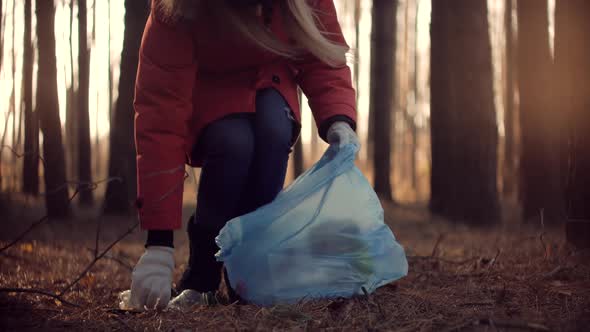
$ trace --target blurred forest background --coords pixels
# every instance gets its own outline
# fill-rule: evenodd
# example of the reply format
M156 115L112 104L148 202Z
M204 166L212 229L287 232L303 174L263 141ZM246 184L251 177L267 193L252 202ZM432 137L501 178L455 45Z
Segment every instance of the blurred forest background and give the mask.
M546 221L558 224L569 218L589 219L587 203L590 199L590 98L588 76L590 65L590 10L587 0L505 0L455 1L403 0L397 1L335 0L342 26L351 48L350 64L358 96L359 132L363 144L358 163L384 200L427 206L434 213L454 220L475 224L494 224L508 214L537 222L542 210ZM14 201L23 199L31 203L45 201L50 216L61 217L71 214L70 196L77 191L76 206L101 206L106 214L130 214L135 193L132 98L138 48L150 1L113 0L2 0L0 81L1 145L0 189L4 210ZM316 161L327 146L319 139L309 110L304 110L303 131L292 157L290 172L292 178ZM187 186L187 202L195 202L195 189ZM96 181L110 179L98 187ZM198 169L191 172L198 179Z
M408 276L365 297L319 301L274 308L235 305L196 309L190 316L169 312L132 315L117 310L117 293L129 288L132 267L144 251L144 232L139 232L135 205L135 152L133 134L133 93L140 41L149 8L148 0L0 0L0 330L183 330L196 327L207 330L256 330L333 328L343 330L452 331L500 329L514 331L587 331L590 321L590 0L334 0L345 35L352 48L349 60L358 97L358 131L362 144L357 163L382 199L386 221L406 251L410 268ZM288 183L319 159L327 146L319 138L304 96L303 129L290 160ZM199 169L186 169L184 216L188 217L195 208ZM186 231L175 232L176 281L189 255Z

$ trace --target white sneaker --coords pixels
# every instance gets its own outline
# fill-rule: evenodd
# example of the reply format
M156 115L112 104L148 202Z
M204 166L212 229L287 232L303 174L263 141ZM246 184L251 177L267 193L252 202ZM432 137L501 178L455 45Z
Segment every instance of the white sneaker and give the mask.
M190 289L186 289L180 294L176 297L171 300L166 308L176 310L185 311L189 310L196 305L202 305L206 304L202 293Z

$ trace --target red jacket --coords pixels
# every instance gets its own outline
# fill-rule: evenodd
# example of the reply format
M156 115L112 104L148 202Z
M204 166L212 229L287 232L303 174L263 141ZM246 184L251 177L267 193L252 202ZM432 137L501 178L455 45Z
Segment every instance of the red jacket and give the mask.
M346 66L332 68L310 55L297 60L290 60L260 49L246 41L227 34L221 25L206 19L199 19L186 23L171 24L163 21L152 11L146 24L141 45L135 93L135 134L137 157L138 210L142 228L160 230L181 228L183 182L185 177L184 165L201 166L201 160L191 160L190 152L203 128L210 123L231 113L255 112L255 95L257 90L266 87L274 87L282 94L295 114L296 120L301 121L296 87L300 87L309 100L310 108L319 127L329 118L340 114L356 121L355 93L352 87L350 69ZM317 0L311 4L318 11L320 23L335 42L345 43L337 18L333 0ZM275 9L270 26L277 37L286 42L290 40L283 30L280 13Z

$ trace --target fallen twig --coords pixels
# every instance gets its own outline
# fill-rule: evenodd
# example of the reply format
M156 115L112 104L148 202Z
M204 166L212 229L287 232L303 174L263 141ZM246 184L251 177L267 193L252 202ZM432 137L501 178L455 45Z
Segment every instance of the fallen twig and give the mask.
M130 270L133 270L133 266L119 258L112 255L105 255L104 258L107 259L114 261L118 263L124 267ZM90 248L86 248L88 251L94 253L95 249ZM96 257L96 256L97 255L93 256Z
M545 280L554 278L555 276L564 271L571 269L571 268L559 265L552 270L546 273L542 274L540 273L535 275L541 279L545 279Z
M488 274L491 271L495 264L497 260L501 253L501 249L499 248L498 247L495 257L491 260L487 270Z
M435 257L436 254L438 250L440 244L444 238L444 234L440 234L438 237L436 242L432 250L431 256L429 257Z
M361 288L368 302L374 302L376 305L378 309L382 319L385 319L386 317L385 313L381 305L373 296L372 300L370 296L368 293L368 292L365 287L363 287Z
M127 330L135 332L134 331L136 330L131 327L122 319L115 315L110 315L111 319L112 318L123 325Z
M33 223L24 231L20 234L12 241L0 249L0 253L1 253L11 247L17 243L21 240L34 229L41 224L49 219L49 215L45 215L37 221ZM77 189L70 198L69 197L68 204L72 202L72 200L76 197L79 192Z
M477 257L473 257L458 261L451 260L440 257L424 256L416 256L408 255L407 258L410 259L432 260L435 260L450 264L462 265L468 263L475 261L481 258Z
M94 190L99 184L112 182L115 181L122 181L122 179L118 177L110 177L102 180L90 183L83 183L71 181L68 181L62 185L46 193L39 195L50 195L60 191L64 188L72 184L76 184L77 186L73 194L69 198L67 204L71 204L75 197L83 190ZM33 230L38 226L48 220L50 216L46 215L34 222L24 231L20 234L12 241L0 249L0 254L20 241Z
M71 302L70 302L64 299L63 300L62 294L54 294L43 290L30 288L0 288L0 292L7 293L19 293L36 294L41 295L55 299L67 305L75 307L79 307L81 306Z
M59 294L60 297L67 292L83 278L97 262L107 254L109 250L122 240L124 238L130 234L139 226L139 222L134 223L127 231L122 234L105 249L98 255L94 258L92 262L88 264L86 268L79 274L77 278L65 287Z
M539 239L543 248L544 255L544 259L547 260L548 258L548 253L547 246L544 240L544 235L546 234L545 230L544 217L544 210L542 207L540 210L540 219L542 230L542 231L539 235Z
M473 302L461 303L460 306L491 306L495 305L495 303L491 301L485 301L481 302Z
M551 331L548 327L540 324L522 321L523 322L512 321L508 321L494 320L490 318L478 318L480 319L471 320L467 322L461 324L448 330L449 331L460 331L465 329L471 327L482 325L505 328L518 329L523 329L533 331Z

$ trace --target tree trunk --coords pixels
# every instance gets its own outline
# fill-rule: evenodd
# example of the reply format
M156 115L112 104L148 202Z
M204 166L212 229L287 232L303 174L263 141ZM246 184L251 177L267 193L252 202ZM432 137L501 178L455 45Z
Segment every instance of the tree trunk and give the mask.
M313 159L317 158L319 149L320 147L320 142L318 130L313 116L311 116L310 119L311 134L310 147L310 155Z
M112 214L125 214L130 212L131 203L136 197L136 168L135 151L133 130L134 126L134 115L133 102L135 81L138 62L138 54L142 35L149 9L148 4L144 1L125 0L125 27L123 49L121 59L121 73L119 83L119 93L111 123L110 145L109 176L122 178L121 182L117 181L109 182L105 196L105 213Z
M300 136L295 145L293 151L293 162L294 174L294 178L296 178L304 172L304 151L301 137ZM300 90L298 91L299 105L303 104L302 103L302 95Z
M70 76L70 86L67 90L65 131L66 135L65 139L66 149L67 174L69 178L76 178L78 166L77 160L78 152L77 146L78 144L77 135L77 109L76 104L78 99L75 84L76 79L75 74L73 48L73 30L74 22L73 17L75 0L70 0L69 5L70 14L69 17L69 46Z
M374 114L375 112L371 100L373 92L373 86L375 85L376 81L372 75L373 66L371 64L371 72L369 80L369 103L367 131L366 152L367 150L367 165L370 169L374 169L374 158L375 126ZM371 62L374 58L372 46L373 48L374 41L371 41ZM373 1L372 13L375 13L375 6ZM374 24L375 17L372 14L372 24Z
M361 4L361 0L355 0L354 9L355 38L354 59L354 77L356 93L356 107L358 110L358 103L360 92L359 82L360 68L360 54L359 50L360 38L360 20L362 11Z
M562 117L568 120L566 125L568 137L568 151L569 157L567 161L569 167L566 198L567 206L567 215L570 220L568 224L568 240L582 247L590 246L590 195L590 80L588 76L590 72L590 44L586 43L590 32L590 3L586 0L558 0L556 4L555 56L556 72L556 85L558 93L557 103L565 113Z
M548 9L546 3L541 6L537 0L518 0L518 70L520 98L520 119L522 135L522 153L520 166L521 196L523 208L523 218L527 221L539 222L538 218L542 210L546 223L560 223L563 219L563 204L560 180L559 159L559 145L560 115L556 111L553 94L552 79L554 70L549 46L548 23Z
M4 1L0 0L0 69L1 71L3 57L4 41L4 23L3 2Z
M16 105L16 84L15 86L16 78L16 55L15 30L16 26L14 23L11 30L12 33L11 38L11 72L12 74L11 79L12 87L12 91L10 99L10 107L12 115L12 136L11 143L12 147L16 150L19 148L16 144L16 134L17 136L16 127L17 112ZM8 185L11 190L16 190L16 165L18 157L14 154L11 155L12 159L11 175ZM16 1L12 1L12 18L13 24L16 14L15 8L16 6Z
M77 117L78 133L78 179L81 184L86 184L91 182L91 150L89 124L89 107L88 103L89 89L89 52L87 40L87 9L86 0L78 0L78 25L79 53L78 57L79 63L79 81ZM93 191L83 186L79 196L80 203L84 205L91 205L93 200Z
M301 175L304 171L304 156L302 140L300 137L295 144L294 146L293 153L293 162L294 174L294 178L296 178Z
M54 17L55 9L52 1L42 0L36 0L36 11L38 47L38 52L37 99L36 103L43 137L43 153L45 164L44 174L46 193L46 206L49 217L66 217L69 213L68 190L66 185L64 153L62 142L61 126L60 122L57 83L56 56L54 28Z
M5 19L2 4L2 0L0 0L0 70L1 72L3 60L4 46ZM0 166L1 164L2 158L4 150L4 143L6 132L7 119L5 119L5 123L4 130L0 139ZM3 180L2 167L0 167L0 193L3 188Z
M392 146L391 142L392 126L392 117L394 106L395 59L396 39L396 15L398 2L394 0L374 0L372 11L371 74L370 108L373 117L374 143L373 141L374 183L375 190L384 200L393 201L390 177L391 171L391 160Z
M515 40L512 15L513 13L513 0L505 0L505 14L504 21L506 50L505 51L505 67L506 73L505 77L506 81L505 86L505 109L504 118L505 140L503 185L505 193L513 193L516 183L516 176L515 172L516 168L515 133L514 125L515 115L515 64L516 60L515 55Z
M0 0L0 72L1 72L3 60L4 42L4 16L2 0ZM4 151L3 144L4 146L3 138L1 139L2 141L0 147L0 161L1 163L3 153ZM3 176L2 171L2 167L0 167L0 193L2 190L2 182ZM2 136L4 137L6 130L5 128Z
M37 195L39 191L39 143L38 139L39 135L39 131L37 115L33 110L33 105L32 101L33 95L33 49L31 36L32 34L32 0L25 0L24 17L25 22L24 33L23 72L24 88L23 94L24 96L25 132L23 172L23 192L32 195Z
M401 42L400 50L398 50L398 64L396 65L398 80L397 85L398 89L397 100L399 114L394 118L392 126L397 125L393 140L396 144L393 150L398 155L396 166L396 170L400 180L399 183L405 187L405 180L410 178L410 145L408 144L409 122L411 117L410 113L408 100L410 89L409 43L410 33L408 27L410 12L410 0L400 5L402 12L402 18L398 24L398 38ZM396 100L394 99L394 105L396 105Z
M94 139L94 145L92 148L94 151L94 175L100 177L102 174L101 168L102 166L102 153L100 147L100 137L99 133L100 125L100 114L103 112L100 112L100 92L98 88L95 92L96 100L96 111L94 121L94 130L95 134ZM96 0L93 0L92 3L92 47L96 48L96 11L97 13L96 4ZM88 56L89 60L92 56L92 52L89 47Z
M112 94L113 90L113 70L111 60L111 0L107 0L108 16L107 18L108 22L108 45L107 49L108 55L108 63L109 67L108 76L108 110L109 122L112 117L112 108L113 98Z
M499 203L497 185L497 149L498 139L496 117L493 99L491 48L489 36L487 13L487 5L485 0L451 0L449 1L433 1L432 8L431 38L432 42L431 55L431 134L432 156L431 191L430 208L432 212L454 220L477 225L499 222Z
M414 56L413 62L414 66L413 71L413 80L414 102L414 118L412 124L412 149L413 153L412 160L412 187L416 193L417 199L419 195L418 178L418 161L417 163L419 148L419 136L420 132L415 118L418 113L418 106L420 101L419 78L419 64L420 58L418 50L418 36L419 22L418 17L421 1L422 0L416 0L414 16L414 46L413 52Z
M416 197L418 197L418 171L417 169L418 165L417 161L418 151L418 129L413 117L412 117L410 122L411 138L411 143L410 152L411 154L410 158L411 176L411 187L414 191L416 193Z

